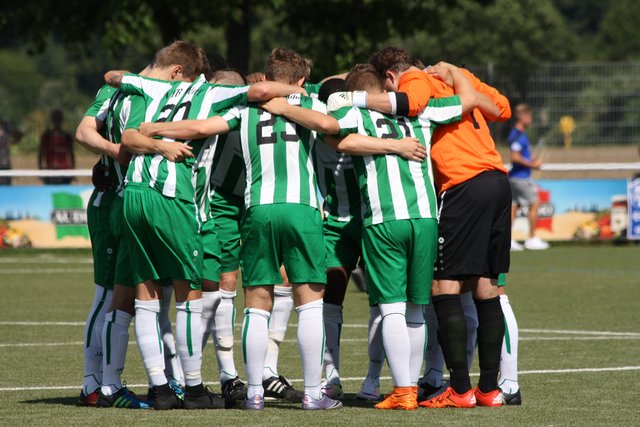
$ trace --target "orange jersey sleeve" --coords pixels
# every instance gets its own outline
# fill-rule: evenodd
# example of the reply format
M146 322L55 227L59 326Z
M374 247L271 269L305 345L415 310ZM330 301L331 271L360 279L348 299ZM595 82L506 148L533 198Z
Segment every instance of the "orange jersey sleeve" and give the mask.
M452 95L451 89L442 82L421 70L405 72L401 77L398 86L398 91L407 94L409 105L409 116L416 116L423 111L430 99L434 97L440 97Z
M475 89L489 98L500 110L500 114L494 121L502 122L511 119L511 111L510 104L507 98L496 89L483 82L469 71L463 68L462 71L471 81Z

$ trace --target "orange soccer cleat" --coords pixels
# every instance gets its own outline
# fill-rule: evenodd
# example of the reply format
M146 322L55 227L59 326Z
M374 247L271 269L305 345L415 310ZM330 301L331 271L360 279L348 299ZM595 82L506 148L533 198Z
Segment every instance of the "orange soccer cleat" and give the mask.
M417 396L417 387L394 387L393 392L386 396L383 401L375 405L376 409L413 410L418 409Z
M472 408L476 406L476 402L475 389L472 389L463 394L456 393L452 387L448 387L443 393L431 399L419 403L419 406L430 408Z
M495 407L499 407L505 405L505 400L502 394L500 389L496 389L486 393L481 392L479 388L475 387L475 393L476 401L478 406Z

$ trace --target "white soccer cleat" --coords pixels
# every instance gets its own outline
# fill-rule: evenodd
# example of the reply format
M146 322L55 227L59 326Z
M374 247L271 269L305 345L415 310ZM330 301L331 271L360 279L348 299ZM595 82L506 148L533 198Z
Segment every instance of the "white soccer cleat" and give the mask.
M524 249L524 247L519 243L515 240L512 239L511 242L511 248L510 250L514 252L521 251L525 250Z
M367 377L364 381L359 391L356 395L356 398L360 400L371 401L380 401L381 399L379 387L379 381L371 379Z
M528 250L545 250L549 248L550 246L548 242L544 241L538 237L534 237L527 239L524 243L524 248Z

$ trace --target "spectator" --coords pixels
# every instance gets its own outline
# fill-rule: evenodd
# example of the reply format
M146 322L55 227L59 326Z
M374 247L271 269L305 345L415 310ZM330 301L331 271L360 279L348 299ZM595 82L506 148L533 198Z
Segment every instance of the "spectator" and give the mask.
M529 230L529 236L522 245L513 238L511 242L511 251L520 251L524 249L535 250L543 250L548 248L549 244L535 235L535 228L537 220L537 212L539 204L537 186L531 175L532 169L539 169L543 163L532 155L530 142L525 130L530 126L533 120L533 114L528 104L518 104L515 108L516 123L509 135L508 140L510 148L512 168L508 174L512 192L512 225L515 220L518 207L528 207Z
M4 121L0 121L0 170L11 170L10 149L10 145L18 143L23 135L18 130L12 130L8 122ZM11 185L11 177L0 177L0 185Z
M62 124L64 120L64 116L61 110L57 109L52 111L50 118L51 120L52 128L45 131L41 136L39 152L39 169L73 169L75 166L74 149L73 139L70 134L62 130ZM42 181L46 184L68 184L72 181L73 177L44 177Z

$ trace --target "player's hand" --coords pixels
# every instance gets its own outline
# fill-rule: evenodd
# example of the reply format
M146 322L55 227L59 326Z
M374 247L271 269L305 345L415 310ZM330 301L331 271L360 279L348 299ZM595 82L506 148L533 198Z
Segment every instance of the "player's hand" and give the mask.
M131 160L132 154L123 147L122 144L117 144L119 149L117 155L116 159L118 163L122 166L126 168Z
M535 169L540 169L540 168L542 165L542 161L538 159L533 159L531 162L531 167Z
M266 80L266 76L261 72L256 72L250 74L246 76L247 83L251 85L252 84Z
M439 64L426 68L425 72L442 81L449 86L453 88L453 77L451 73L451 69L448 67L440 64L447 64L445 63L439 63Z
M418 161L419 162L423 160L427 157L427 149L425 145L421 144L419 140L415 138L411 137L406 137L395 141L395 153L408 160Z
M162 141L160 150L160 154L168 160L175 162L180 162L187 158L193 158L192 147L187 144L180 142L174 142Z
M151 122L144 122L140 124L139 131L142 135L149 137L151 137L155 136L154 129L153 130L154 126L155 123Z
M281 97L277 97L270 100L261 104L260 103L260 107L266 111L272 114L281 116L285 114L286 110L290 105L286 99Z
M349 107L353 106L353 92L336 92L329 96L327 103L327 111L332 112L344 107Z
M99 191L107 191L115 189L115 183L112 177L108 177L109 168L100 161L92 168L92 182L95 188Z

